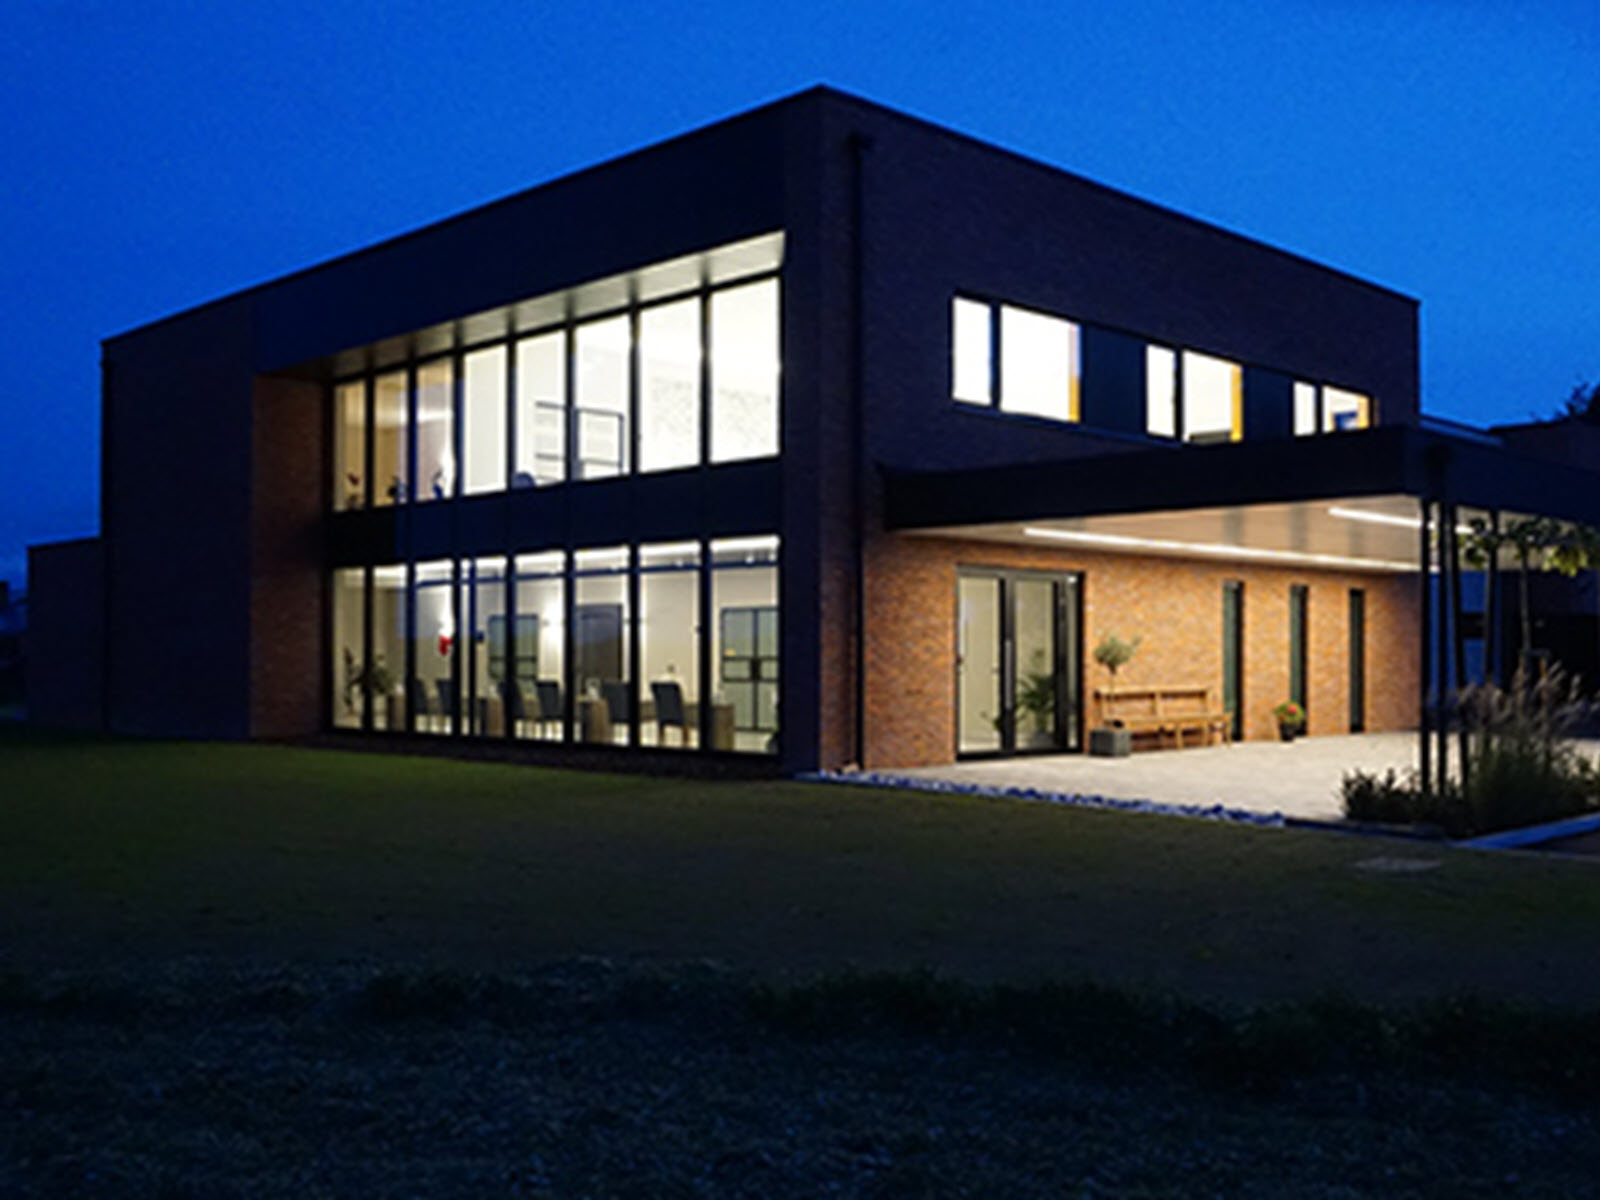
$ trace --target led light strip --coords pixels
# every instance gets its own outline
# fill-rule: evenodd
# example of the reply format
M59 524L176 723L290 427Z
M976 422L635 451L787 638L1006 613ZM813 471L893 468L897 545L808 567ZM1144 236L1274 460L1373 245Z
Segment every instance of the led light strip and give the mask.
M1099 546L1127 549L1161 550L1190 555L1237 559L1287 562L1321 566L1332 566L1404 572L1411 572L1417 569L1415 564L1395 561L1265 549L1227 544L1187 542L1111 534L1024 527L1024 536Z
M1347 520L1359 521L1417 530L1421 528L1421 517L1411 517L1354 509L1338 506L1331 506L1327 510L1330 515ZM1456 531L1459 536L1469 536L1473 531L1467 526L1457 525Z

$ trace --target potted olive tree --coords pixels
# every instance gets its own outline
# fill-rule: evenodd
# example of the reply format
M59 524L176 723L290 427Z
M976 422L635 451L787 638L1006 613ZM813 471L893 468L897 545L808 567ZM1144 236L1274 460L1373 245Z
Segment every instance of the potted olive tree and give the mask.
M1110 690L1114 690L1117 671L1131 660L1140 645L1141 638L1136 635L1130 642L1108 632L1091 651L1095 661L1107 669L1110 676ZM1105 724L1090 730L1089 747L1092 756L1125 757L1132 753L1131 731L1118 724Z

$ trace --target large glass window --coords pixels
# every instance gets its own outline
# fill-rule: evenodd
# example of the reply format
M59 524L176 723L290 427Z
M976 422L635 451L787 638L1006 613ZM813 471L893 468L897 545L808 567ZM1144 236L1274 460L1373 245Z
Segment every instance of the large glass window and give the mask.
M366 690L363 686L367 660L365 636L365 571L359 567L335 570L332 582L332 635L333 725L346 728L360 728L363 724Z
M557 330L521 340L517 344L517 452L513 487L529 487L561 482L565 477L566 451L566 332Z
M337 385L335 392L333 507L337 510L359 509L366 505L366 389L364 379Z
M441 359L422 365L417 372L416 421L417 480L414 495L418 501L447 499L455 494L456 466L454 443L454 410L453 365L451 359Z
M493 557L462 562L458 610L465 633L460 654L461 692L463 696L462 719L464 732L480 736L504 736L508 705L505 692L507 640L506 614L505 559Z
M412 649L414 673L409 684L414 728L417 732L450 733L456 731L460 695L455 666L456 637L458 625L453 564L449 559L417 563L413 591L414 625Z
M578 551L573 558L575 571L573 619L574 684L578 691L574 715L578 740L627 745L634 714L633 694L630 688L628 585L629 550L625 547Z
M372 498L376 505L391 505L404 502L408 498L410 471L407 433L408 425L407 384L405 371L394 371L377 376L375 382L373 426L374 456Z
M463 359L463 426L464 470L463 489L466 494L502 491L506 486L506 433L507 429L506 376L507 350L502 344L469 354Z
M700 301L695 297L643 310L640 317L639 471L646 472L694 465L700 460L700 386L701 340Z
M1177 355L1175 351L1164 346L1150 345L1146 347L1146 430L1151 434L1162 437L1172 438L1177 436Z
M586 323L576 328L576 390L574 414L577 442L576 479L603 478L625 473L629 470L628 440L630 321L626 315Z
M699 742L699 631L700 549L696 541L640 546L639 557L641 743L649 745L694 747Z
M1242 371L1237 363L1193 351L1184 351L1182 358L1183 428L1185 440L1193 442L1237 441L1242 435Z
M707 744L713 749L776 753L778 745L780 640L776 537L726 539L712 542L712 705L706 716L709 728Z
M958 297L952 303L952 382L954 399L962 402L987 406L993 403L992 388L993 366L991 316L991 305Z
M398 565L376 567L373 573L372 614L373 629L372 637L374 672L369 684L372 694L373 728L399 731L405 729L405 691L407 606L406 567Z
M779 448L779 290L777 280L770 279L717 291L711 296L711 461L722 462L775 455Z
M1078 417L1078 328L1070 321L1010 306L1002 306L1000 324L1000 406L1003 411L1041 416L1063 421L1075 421Z
M513 664L510 671L515 698L509 702L512 711L508 716L515 736L551 741L563 741L567 708L565 676L565 556L560 551L516 556L515 627L506 637Z

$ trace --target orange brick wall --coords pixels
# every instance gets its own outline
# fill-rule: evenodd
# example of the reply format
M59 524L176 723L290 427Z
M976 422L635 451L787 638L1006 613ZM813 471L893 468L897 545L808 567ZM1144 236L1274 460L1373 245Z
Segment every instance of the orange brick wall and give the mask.
M1406 729L1416 725L1418 619L1414 576L1255 566L886 534L874 538L868 547L866 767L930 765L953 761L955 744L955 688L956 584L958 564L1084 572L1084 696L1108 682L1106 673L1088 654L1105 633L1143 638L1134 660L1119 673L1119 683L1201 683L1221 690L1221 593L1224 580L1243 581L1245 620L1244 671L1245 737L1258 740L1277 736L1270 708L1288 696L1288 594L1291 583L1309 585L1308 706L1310 735L1348 733L1348 589L1366 590L1366 724L1369 731ZM825 730L824 746L848 746L847 730ZM830 725L847 718L830 712Z

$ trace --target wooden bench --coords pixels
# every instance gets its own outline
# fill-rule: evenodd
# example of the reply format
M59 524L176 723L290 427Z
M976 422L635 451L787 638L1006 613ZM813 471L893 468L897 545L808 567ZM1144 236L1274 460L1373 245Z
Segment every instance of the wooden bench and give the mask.
M1094 693L1096 724L1128 729L1136 738L1153 739L1158 746L1170 739L1175 747L1182 748L1188 733L1196 733L1196 744L1210 745L1216 737L1227 745L1232 722L1231 715L1215 699L1214 690L1202 685L1161 685L1096 689Z

